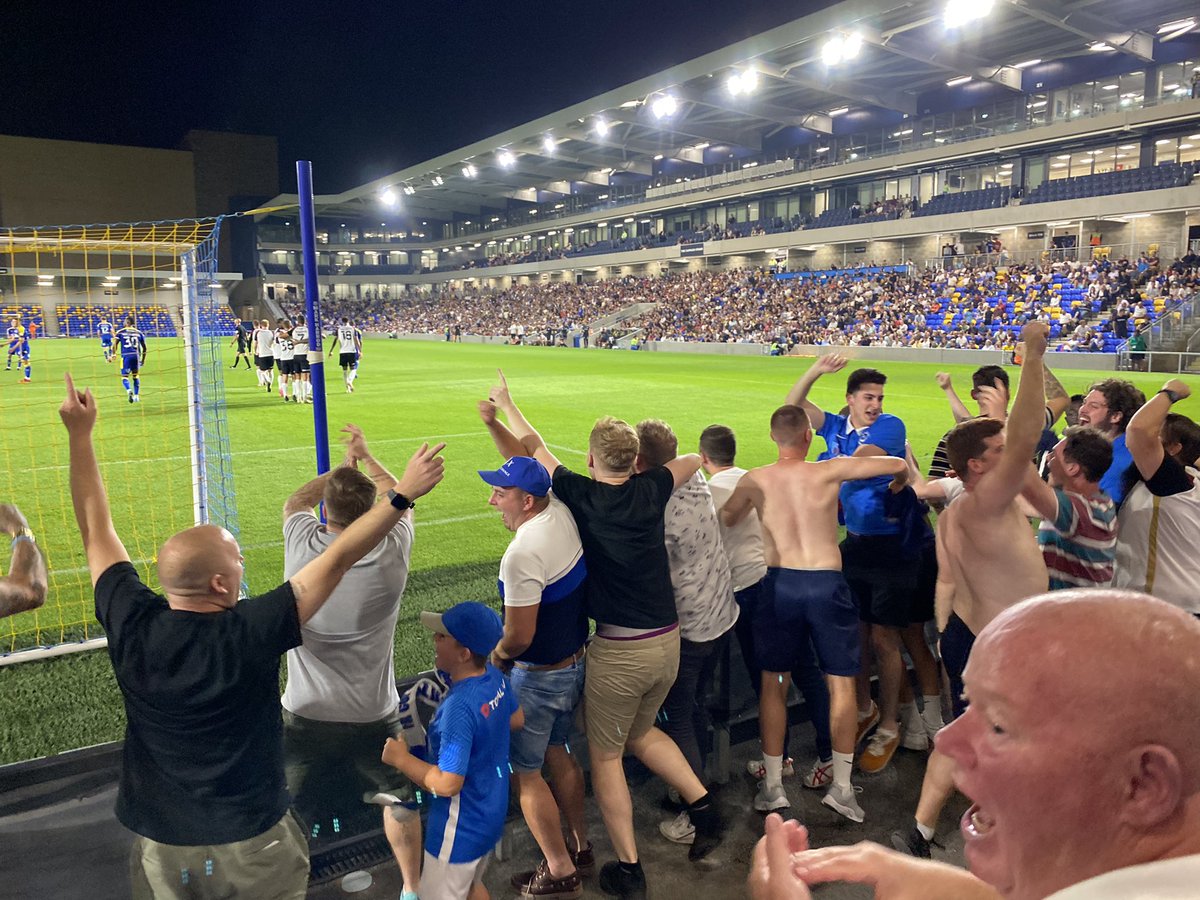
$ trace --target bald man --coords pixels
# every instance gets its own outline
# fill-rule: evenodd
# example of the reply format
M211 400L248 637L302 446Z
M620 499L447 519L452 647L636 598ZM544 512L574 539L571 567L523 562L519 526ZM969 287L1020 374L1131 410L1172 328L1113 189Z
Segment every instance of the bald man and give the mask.
M116 805L117 818L137 836L132 847L131 874L133 897L208 897L303 898L306 892L309 865L305 836L288 810L289 800L285 785L278 680L280 655L301 643L300 627L317 612L349 568L383 539L417 498L428 492L442 479L441 445L419 449L389 494L390 503L380 503L348 526L328 549L273 591L238 602L244 564L238 542L226 530L210 524L187 529L167 539L158 553L158 575L164 596L144 586L115 530L91 438L98 408L90 390L78 392L67 374L67 394L59 412L69 434L71 494L94 588L96 616L108 636L108 651L124 700L127 718L123 765Z
M977 637L964 677L971 703L965 714L938 734L937 748L954 762L954 782L973 803L961 823L971 873L936 863L915 860L871 844L808 851L806 835L792 823L771 823L752 876L752 892L756 898L805 898L807 885L839 880L874 885L877 900L914 896L927 900L966 900L1002 897L1009 900L1095 900L1137 897L1141 900L1182 900L1196 897L1200 881L1200 622L1167 603L1133 591L1086 589L1046 593L1001 612Z

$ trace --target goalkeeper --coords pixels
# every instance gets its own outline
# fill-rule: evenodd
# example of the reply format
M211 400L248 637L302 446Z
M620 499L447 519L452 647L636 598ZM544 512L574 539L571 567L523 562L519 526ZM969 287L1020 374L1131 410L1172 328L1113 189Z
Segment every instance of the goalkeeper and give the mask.
M384 741L403 732L394 673L394 635L414 537L411 508L369 553L345 575L324 606L302 627L303 644L287 652L287 685L283 698L285 764L289 789L295 799L302 796L323 769L352 763L369 787L363 800L383 805L383 828L403 877L402 900L414 900L418 893L423 841L414 785L378 758ZM372 456L360 428L347 424L346 456L342 465L298 488L283 507L284 565L286 579L325 552L337 536L393 489L397 479ZM327 522L323 526L312 510L323 501Z

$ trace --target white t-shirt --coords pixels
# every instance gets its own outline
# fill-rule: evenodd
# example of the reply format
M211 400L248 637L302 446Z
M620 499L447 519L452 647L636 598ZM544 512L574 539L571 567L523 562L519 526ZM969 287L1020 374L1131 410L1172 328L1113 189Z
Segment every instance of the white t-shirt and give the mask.
M370 551L348 571L321 609L302 627L303 645L287 652L288 681L281 705L298 716L321 721L366 723L382 720L395 712L400 700L395 686L394 635L400 603L406 583L414 534L411 516L406 516ZM288 579L327 548L335 539L311 512L303 511L290 516L284 524L284 575Z
M344 354L353 353L357 352L355 337L356 337L356 328L351 325L340 325L337 329L337 336L339 343L339 353Z
M544 589L567 575L578 563L583 555L578 529L570 510L551 493L547 508L521 525L517 530L501 561L499 577L504 586L504 605L516 607L530 606L541 603Z
M292 339L296 346L303 352L307 352L308 336L308 331L307 326L300 325L293 328L292 333Z
M1152 862L1119 869L1091 878L1050 895L1046 900L1191 900L1198 895L1197 886L1200 882L1200 853L1187 856Z
M664 517L665 537L681 637L695 643L714 640L730 629L737 620L739 610L734 599L729 562L724 548L711 492L701 473L697 472L689 481L674 490L667 504Z
M747 516L736 526L728 528L720 524L720 531L724 547L730 566L734 592L740 591L752 586L765 577L767 569L763 552L761 529L757 511L751 509ZM708 482L715 510L720 523L720 514L746 470L738 467L730 467L712 475Z
M957 477L948 477L950 476L928 480L930 485L939 485L942 489L945 495L944 505L948 506L966 491L962 481Z
M274 355L273 345L275 338L275 334L270 329L260 328L254 332L255 350L256 355L262 357L269 357Z
M1155 496L1143 481L1137 484L1128 492L1118 515L1118 533L1112 587L1131 589L1148 593L1193 614L1200 614L1200 554L1197 550L1197 537L1200 533L1200 472L1189 467L1184 470L1193 480L1190 490L1164 496ZM1151 546L1152 531L1155 539Z

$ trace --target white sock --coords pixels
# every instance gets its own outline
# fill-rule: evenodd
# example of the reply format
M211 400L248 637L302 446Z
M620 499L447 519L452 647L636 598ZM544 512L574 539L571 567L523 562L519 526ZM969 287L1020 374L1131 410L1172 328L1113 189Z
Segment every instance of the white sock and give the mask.
M925 731L925 729L922 717L914 701L900 704L900 719L906 732L919 734Z
M843 787L849 787L853 762L853 754L846 754L833 751L833 778L834 784Z
M916 826L918 831L925 840L929 841L933 839L935 832L934 828L925 825L917 821Z
M931 736L944 726L942 710L941 695L926 695L923 699L924 704L921 715L926 730Z
M781 786L783 758L783 755L773 756L764 753L764 763L765 769L764 786L768 788Z

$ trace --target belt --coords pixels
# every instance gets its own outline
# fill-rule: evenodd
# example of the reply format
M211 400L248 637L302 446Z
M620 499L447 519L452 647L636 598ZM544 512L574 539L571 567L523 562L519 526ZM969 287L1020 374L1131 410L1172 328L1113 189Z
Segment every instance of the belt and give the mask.
M528 664L520 661L514 661L514 665L531 672L538 671L548 671L562 669L574 664L585 657L586 649L586 644L573 654L553 664L539 665Z

